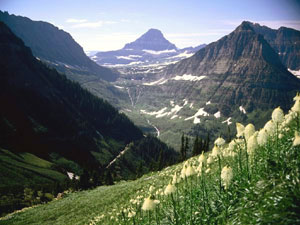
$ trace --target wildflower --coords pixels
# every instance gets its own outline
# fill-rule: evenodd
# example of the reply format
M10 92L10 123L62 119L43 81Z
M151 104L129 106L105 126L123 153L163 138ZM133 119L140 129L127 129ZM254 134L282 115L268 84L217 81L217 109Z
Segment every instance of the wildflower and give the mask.
M154 189L155 188L151 185L149 189L149 192L152 193L153 193Z
M255 132L255 128L253 124L249 123L245 128L244 133L246 140L248 140Z
M220 137L216 139L214 143L216 146L221 147L225 144L225 140L222 138Z
M167 195L168 195L175 192L176 191L176 187L174 185L170 184L169 183L165 189L164 194Z
M172 184L175 184L180 182L180 177L178 177L176 173L173 175L172 182Z
M270 120L265 124L264 128L267 133L271 135L275 133L276 129L276 127L273 121L271 120Z
M134 212L129 212L128 214L128 218L134 217L136 214L136 212L132 211Z
M202 154L200 155L198 160L200 164L202 163L206 163L206 158L203 151L202 150Z
M211 156L213 157L217 157L220 153L220 150L218 146L216 145L215 145L212 150Z
M300 145L300 137L298 132L296 130L295 135L293 143L293 146L296 146Z
M250 156L253 155L253 154L255 150L258 146L257 138L257 134L253 134L249 139L247 143L247 152Z
M275 123L280 124L284 121L284 115L283 110L279 107L277 107L272 113L272 119Z
M184 165L181 171L181 176L179 177L184 178L185 178L186 174L186 166Z
M233 177L233 175L232 168L226 166L224 167L223 168L221 172L221 178L223 185L225 189L228 189L229 186Z
M193 167L194 166L189 165L186 170L185 176L188 177L193 175L197 173L196 172Z
M209 167L205 172L205 173L209 173L211 170Z
M236 147L236 143L235 140L233 140L229 143L228 148L230 151L234 151Z
M259 145L260 146L265 145L267 143L268 135L265 129L264 128L262 129L258 132L257 141Z
M203 163L201 162L197 168L196 171L198 174L198 176L200 176L202 172Z
M296 100L295 104L294 105L291 109L294 113L295 112L300 113L300 100Z
M237 135L236 135L238 138L244 136L244 131L245 127L240 123L236 123L236 125Z
M158 199L154 200L154 202L156 205L160 204L160 200L156 200Z
M150 211L154 209L156 205L154 201L154 200L151 199L150 196L149 197L144 199L144 202L142 206L142 210L146 211Z
M214 160L212 156L210 155L207 160L207 164L209 165L209 164L213 163Z
M300 95L298 91L296 95L293 99L295 101L300 101Z

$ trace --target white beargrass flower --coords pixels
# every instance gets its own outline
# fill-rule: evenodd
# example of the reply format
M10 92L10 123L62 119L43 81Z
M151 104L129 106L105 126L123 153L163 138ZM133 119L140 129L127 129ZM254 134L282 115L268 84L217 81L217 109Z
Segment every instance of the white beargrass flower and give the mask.
M219 137L215 140L214 144L219 147L221 147L225 144L225 140L223 138Z
M206 163L206 158L203 151L202 151L201 155L199 157L198 161L201 165L201 163Z
M209 167L205 172L206 174L210 172L211 170Z
M296 95L293 99L295 101L300 101L300 95L298 91Z
M152 193L154 192L154 187L151 185L149 189L149 192Z
M181 178L185 178L186 174L186 166L184 165L181 171L181 175L180 176Z
M223 168L221 172L221 177L222 183L225 189L228 189L229 186L233 177L233 175L232 168L226 166L224 167Z
M198 176L200 176L202 172L203 164L202 162L201 162L196 169L196 171L198 174Z
M229 143L228 148L228 150L231 151L235 151L236 147L237 144L235 140L233 140Z
M214 162L214 160L212 156L210 154L207 160L207 164L209 165Z
M300 137L298 132L296 131L295 130L295 135L293 143L293 146L297 146L300 145Z
M265 124L264 128L267 133L271 135L275 133L276 131L276 127L275 123L271 120L270 120Z
M280 124L284 121L284 114L283 110L279 107L277 107L272 113L272 119L275 123Z
M128 214L128 218L134 217L136 214L136 212L132 211L134 212L129 212Z
M244 125L243 125L240 123L236 123L236 127L237 133L236 135L239 139L239 137L243 137L244 136L244 132L245 128Z
M169 183L165 189L164 192L165 195L168 195L174 193L176 191L176 187L173 185Z
M192 167L194 166L189 165L186 170L185 176L188 177L193 175L197 173L196 172L194 168Z
M253 155L255 150L258 146L257 138L257 134L253 134L249 139L247 143L247 153L251 156Z
M244 133L246 140L248 140L255 132L255 128L253 124L249 123L245 128Z
M220 153L220 148L216 145L215 145L212 150L211 156L213 157L217 157Z
M177 173L176 173L173 175L172 182L173 185L180 182L180 177L177 176Z
M262 129L258 132L257 141L260 147L261 146L262 146L266 144L267 143L268 135L265 129L264 128Z
M142 210L145 211L150 211L154 209L156 205L154 201L154 200L151 199L150 196L149 197L144 199L144 202L142 206Z
M296 101L292 108L290 109L294 112L300 113L300 100L296 100Z

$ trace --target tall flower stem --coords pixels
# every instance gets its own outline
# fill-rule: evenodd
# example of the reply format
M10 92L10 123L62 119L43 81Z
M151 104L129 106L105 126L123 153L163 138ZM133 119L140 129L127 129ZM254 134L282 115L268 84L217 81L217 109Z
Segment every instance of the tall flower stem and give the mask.
M219 155L218 154L218 159L219 173L219 185L220 195L222 191L221 174L221 169L222 171L221 166L221 160Z

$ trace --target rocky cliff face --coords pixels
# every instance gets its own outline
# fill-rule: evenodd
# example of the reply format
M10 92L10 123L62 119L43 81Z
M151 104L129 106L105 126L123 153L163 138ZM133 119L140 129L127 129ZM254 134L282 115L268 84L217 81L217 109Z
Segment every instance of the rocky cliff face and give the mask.
M300 90L300 82L297 78L287 71L284 65L282 64L278 55L265 39L262 35L256 33L249 22L243 22L236 30L216 42L212 43L200 50L193 56L168 67L159 78L165 80L162 85L155 87L162 89L164 93L170 93L170 95L184 96L182 98L198 100L204 103L210 101L218 104L219 109L224 115L229 115L232 109L242 105L249 111L258 108L266 109L280 105L284 108L289 108L291 103L291 96L294 95L296 90ZM191 78L195 77L194 81L183 81L187 74ZM197 77L202 79L196 79Z
M68 72L89 75L94 75L102 79L109 81L113 81L118 77L117 73L113 72L109 69L102 67L98 65L86 56L81 46L77 43L75 41L70 34L61 30L49 23L40 21L33 21L28 18L19 16L11 15L6 12L0 11L0 20L10 27L13 32L24 41L25 45L31 48L34 56L54 67L62 72Z
M150 29L148 31L135 41L130 43L126 44L123 49L143 50L148 50L159 51L177 49L175 45L166 40L161 31L157 29Z
M300 70L300 31L291 28L281 27L277 30L265 26L261 26L256 23L249 23L256 33L263 35L265 39L278 54L280 59L284 65L288 68L292 70Z

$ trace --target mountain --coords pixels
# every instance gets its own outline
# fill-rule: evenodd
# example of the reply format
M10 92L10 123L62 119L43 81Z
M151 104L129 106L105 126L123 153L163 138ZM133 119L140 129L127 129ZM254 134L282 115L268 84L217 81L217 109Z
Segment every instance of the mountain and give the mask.
M154 126L159 130L160 138L169 144L179 149L180 145L180 136L183 132L192 138L198 135L204 140L208 136L212 139L220 135L230 138L230 131L235 129L234 122L254 123L257 128L261 127L266 121L273 108L280 105L285 111L291 107L292 99L296 92L300 90L300 80L290 73L280 60L279 56L261 34L256 33L249 22L244 22L231 33L199 50L192 56L167 66L159 73L142 77L139 82L135 80L131 82L127 80L127 91L134 107L130 108L133 112L127 112L128 116L133 119L139 111L141 117L152 126ZM140 118L133 121L141 121Z
M277 31L276 29L272 29L266 26L262 26L256 23L249 23L256 33L263 35L265 39L278 54L281 61L285 66L291 70L300 70L300 31L290 28L284 27L280 27Z
M106 101L96 97L75 82L69 80L54 69L50 69L32 55L31 50L24 46L23 41L14 35L4 23L0 22L0 112L0 148L17 153L28 152L51 162L65 171L80 172L74 167L98 169L108 165L112 160L122 152L126 145L130 144L124 157L119 164L119 169L114 170L115 178L123 179L135 176L138 162L143 164L143 172L150 169L149 164L155 162L161 153L162 165L166 165L176 160L176 153L156 138L144 137L140 129L135 126L124 114L120 113ZM149 151L145 148L143 143L149 143ZM130 161L126 158L130 156Z
M133 42L126 44L121 50L103 52L99 52L89 57L96 62L101 65L112 66L127 66L159 64L169 64L190 56L205 45L200 45L194 48L192 47L181 49L179 49L165 38L160 30L156 29L150 29L143 35Z
M139 38L133 42L126 44L123 49L143 50L163 51L166 50L176 50L177 48L174 44L170 43L163 35L161 31L157 29L149 29L148 31Z
M49 63L49 65L64 73L75 73L87 75L93 75L104 80L113 81L118 77L118 73L114 72L109 69L100 66L91 60L85 54L81 46L74 40L70 34L56 27L49 23L40 21L33 21L28 18L20 16L11 15L6 12L0 11L0 20L9 26L12 31L24 41L25 45L31 48L34 56L45 62Z
M249 22L243 22L236 30L218 41L210 44L204 48L200 50L192 57L181 61L175 65L171 65L165 70L164 79L171 79L176 76L181 76L188 74L198 77L202 76L203 78L198 85L201 96L208 96L207 101L214 102L227 109L222 113L228 114L233 105L242 105L247 108L247 111L251 111L255 108L259 107L266 108L273 107L280 105L285 109L289 108L291 101L288 100L292 92L300 89L300 80L287 71L284 65L283 66L278 55L265 39L262 35L256 33ZM186 97L193 93L185 93Z

